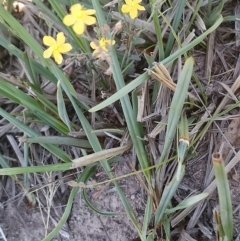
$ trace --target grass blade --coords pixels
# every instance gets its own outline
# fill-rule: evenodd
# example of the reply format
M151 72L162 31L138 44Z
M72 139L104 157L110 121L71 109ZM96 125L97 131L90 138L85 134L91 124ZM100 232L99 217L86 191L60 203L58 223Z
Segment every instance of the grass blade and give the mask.
M201 193L201 194L188 198L180 203L175 207L170 209L167 209L165 212L165 214L169 214L174 212L178 210L184 209L204 199L208 196L208 193Z
M4 175L8 176L22 174L28 173L32 173L58 171L65 171L70 169L71 165L71 164L69 161L68 163L54 164L52 164L44 166L40 166L24 167L16 167L6 168L0 169L0 175Z
M110 212L102 211L96 208L90 201L87 196L86 190L84 189L82 193L83 195L84 201L85 201L87 206L95 212L99 214L99 215L108 216L115 216L119 214L115 212Z
M177 2L177 6L175 6L176 10L172 26L172 28L174 31L176 33L182 17L186 2L186 0L182 0ZM169 56L172 50L174 41L174 35L172 31L171 31L169 36L168 39L167 46L166 44L165 56Z
M170 240L171 234L170 236L171 231L170 226L170 222L168 217L164 217L162 222L166 236L166 241L170 241Z
M183 166L181 166L180 175L179 177L174 176L171 182L165 187L162 195L161 200L157 208L155 216L155 226L157 226L162 219L164 214L166 210L168 205L169 205L170 201L175 193L179 185L180 184L185 172L185 167Z
M21 54L23 55L22 60L24 64L24 68L26 69L26 72L28 76L28 78L31 82L36 90L41 93L41 90L39 80L38 80L36 72L31 59L26 53Z
M170 145L175 134L184 103L186 97L189 84L191 79L194 63L194 59L191 57L186 60L186 61L179 77L179 78L173 98L171 104L168 118L168 122L166 134L166 137L163 150L161 154L161 156L159 160L159 163L163 161Z
M66 137L56 136L45 136L29 137L23 136L25 137L20 137L19 140L20 142L29 143L47 144L60 145L65 145L78 147L82 149L92 149L91 145L90 145L89 141L86 140L73 137L69 137L65 136Z
M88 139L92 146L94 151L97 152L102 150L102 148L95 133L94 132L91 126L82 112L76 103L73 97L69 91L67 86L65 84L68 80L64 74L59 69L55 64L52 69L57 79L61 79L61 85L71 102L82 125L82 127L85 132ZM140 230L138 222L133 210L125 196L123 192L116 181L113 182L116 188L120 198L128 215L132 221L136 229L140 232L139 230ZM112 174L110 166L106 160L101 160L101 164L106 172L110 178L113 178L113 174Z
M72 168L77 168L82 166L86 166L88 165L102 160L111 158L120 154L121 154L127 150L132 146L131 144L127 144L127 145L115 148L108 149L97 152L72 160Z
M147 235L148 226L149 226L152 215L152 209L153 201L152 196L149 195L148 198L145 210L144 219L143 221L142 234L143 237L146 237Z
M224 162L220 153L214 153L212 156L213 167L216 179L218 193L220 208L220 213L221 223L224 233L227 237L227 241L231 241L233 236L233 219L232 206L230 190L226 173L225 168Z
M63 98L62 91L60 84L60 81L58 81L57 88L57 103L59 116L66 125L68 126L69 131L70 133L72 129L71 126L70 121L68 117L68 114L66 110L65 103Z

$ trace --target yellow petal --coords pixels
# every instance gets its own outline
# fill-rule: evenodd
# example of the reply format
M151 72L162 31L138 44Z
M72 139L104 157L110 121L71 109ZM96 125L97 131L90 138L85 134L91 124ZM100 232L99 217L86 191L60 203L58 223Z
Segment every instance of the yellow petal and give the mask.
M92 41L90 44L91 48L93 49L97 49L99 46L94 42L96 41Z
M49 36L44 36L43 39L43 43L47 46L51 46L56 44L56 41L53 37Z
M145 9L146 8L140 5L138 5L136 6L137 10L144 11Z
M123 7L121 9L122 13L129 13L131 11L131 7L125 4L121 6Z
M67 15L63 18L63 22L66 26L70 26L73 25L76 21L77 20L75 16L71 15Z
M84 11L86 15L92 15L96 13L97 12L93 9L88 9Z
M130 17L133 19L135 19L136 18L138 13L137 9L131 9L130 13Z
M72 48L72 46L68 43L63 44L61 47L59 47L58 51L61 53L65 53L70 51Z
M73 5L72 5L70 9L70 10L73 15L77 15L83 8L84 7L80 4L78 3Z
M43 52L43 57L46 58L50 58L53 52L53 48L51 47L48 48L48 49Z
M105 40L105 44L106 46L113 45L113 41L111 40Z
M115 44L115 40L111 40L111 45L114 45Z
M131 0L125 0L126 4L128 5L132 5L133 1Z
M53 56L55 60L58 64L61 64L63 60L63 58L61 54L60 55L59 51L54 51L53 54Z
M96 23L96 18L91 16L85 16L84 20L83 18L85 24L88 25L92 25Z
M134 0L134 3L138 3L137 4L143 1L141 0Z
M59 32L57 35L57 39L56 37L57 41L57 45L59 46L60 44L60 46L64 44L65 42L65 37L63 32Z
M78 34L82 34L83 33L85 29L85 25L83 21L84 20L78 20L73 26L73 28L74 32Z

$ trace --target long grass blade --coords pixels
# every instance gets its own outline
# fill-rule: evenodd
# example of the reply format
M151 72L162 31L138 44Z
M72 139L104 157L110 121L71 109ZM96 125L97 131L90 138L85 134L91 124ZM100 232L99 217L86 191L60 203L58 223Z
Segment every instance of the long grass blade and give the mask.
M164 214L166 211L168 204L169 206L170 201L175 193L184 175L185 171L185 170L184 166L181 166L180 175L178 178L175 175L173 178L171 182L165 187L162 195L161 200L157 208L155 216L155 226L157 226L162 219Z
M118 155L121 154L127 150L132 146L131 144L127 144L127 145L115 148L108 149L97 152L72 160L72 168L77 168L82 166L86 166L95 162L108 159Z
M177 6L175 6L176 9L174 19L172 25L172 30L175 32L177 32L178 27L179 27L185 6L186 2L186 0L182 0L177 2ZM171 31L169 36L168 39L167 46L166 44L165 56L169 56L172 50L173 45L174 41L174 35L172 31Z
M208 193L202 193L200 194L199 194L195 196L189 198L185 200L180 203L175 207L170 209L167 209L165 212L165 214L169 214L179 210L184 209L204 199L208 196Z
M0 175L5 176L9 176L21 174L30 173L46 172L57 171L63 171L70 170L71 164L72 163L68 162L66 163L56 164L52 164L44 166L40 166L24 167L16 167L6 168L0 169Z
M191 78L194 64L194 59L191 57L187 59L179 77L179 78L173 98L171 104L168 118L168 122L166 134L166 138L164 143L164 147L160 157L159 162L162 162L164 159L170 145L175 134L177 127L181 114L185 99L186 99L187 92Z
M89 141L82 139L81 139L74 137L70 137L64 136L66 137L56 136L44 136L32 137L28 137L24 136L19 138L19 141L25 143L31 143L46 144L61 145L74 146L83 149L92 149L92 147L89 142Z
M87 206L95 212L100 215L107 216L116 216L120 214L115 212L110 212L102 211L95 207L91 202L87 196L86 190L85 189L82 191L84 200L85 201Z
M24 66L27 72L28 78L34 86L34 87L37 91L41 93L41 90L39 80L38 80L36 72L31 58L25 53L23 53L22 61L24 62Z
M216 179L218 194L220 207L220 211L221 225L225 234L227 238L227 241L231 241L233 236L233 219L232 206L230 190L229 186L226 172L224 162L220 153L214 153L212 156L213 167Z
M66 125L68 126L69 131L70 133L72 129L70 121L68 115L67 110L66 112L65 102L63 98L62 91L60 84L60 81L58 81L57 88L57 103L59 116Z
M147 236L147 232L150 222L152 215L152 209L153 201L152 196L148 196L148 198L145 210L143 223L142 232L142 236L145 237Z

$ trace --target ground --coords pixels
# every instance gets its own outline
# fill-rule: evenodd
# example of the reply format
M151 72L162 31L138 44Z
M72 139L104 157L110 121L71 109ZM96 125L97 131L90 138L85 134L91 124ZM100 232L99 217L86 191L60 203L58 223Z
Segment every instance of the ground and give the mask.
M82 197L81 189L80 188L75 199L69 220L60 233L54 240L89 241L129 241L134 240L137 236L136 231L125 213L121 202L115 190L114 185L106 185L102 188L88 190L88 196L92 203L102 211L115 211L119 215L112 217L100 216L89 209L86 205ZM28 206L20 194L11 198L12 186L8 184L8 189L1 188L1 201L2 207L0 211L1 228L8 241L22 240L25 241L38 241L44 238L45 230L42 215L38 206L34 208ZM177 197L184 198L194 192L196 193L203 189L203 182L205 177L207 158L202 157L196 162L189 161L186 168L186 174L178 191ZM140 223L142 222L143 218L146 199L146 194L134 175L120 180L119 183L131 204L134 208ZM210 232L209 239L204 236L202 232L203 228L195 228L190 231L191 236L197 240L214 240L214 227L211 225L212 221L212 211L217 205L217 196L215 191L207 204L207 207L197 225L204 225ZM239 163L232 172L229 173L229 177L233 204L236 239L240 232L239 228L239 215L240 191L239 187L240 165ZM130 172L128 161L124 161L113 165L115 175L120 176ZM99 168L99 175L93 178L91 182L101 181L105 178L105 174ZM173 239L180 234L182 225L187 223L184 221L178 225L173 235ZM50 219L48 232L54 227L54 223ZM56 214L51 212L53 219L58 220ZM8 194L8 202L6 196L6 190ZM64 203L59 202L64 207ZM46 218L46 212L43 217Z
M137 234L133 226L130 222L125 212L121 202L115 190L114 186L110 184L105 187L104 190L100 190L92 189L88 191L89 198L101 211L113 211L118 213L118 215L111 217L101 216L93 212L87 207L82 198L81 189L78 191L72 210L71 215L67 224L58 236L53 240L92 241L110 241L114 240L123 241L131 240L137 237ZM17 200L13 196L13 201L3 202L2 208L0 211L0 215L1 225L3 232L6 236L8 241L20 240L25 241L38 241L44 238L45 230L41 213L39 207L31 208L22 200ZM146 196L135 176L132 176L119 181L120 186L124 191L131 204L133 205L140 222L142 221L144 210ZM126 160L118 164L114 164L114 172L116 176L120 176L131 171ZM95 180L101 180L105 175L99 170L102 174ZM49 232L54 225L51 220L49 226ZM7 196L4 189L1 201ZM8 190L9 196L11 192L11 185ZM55 219L57 214L52 214Z

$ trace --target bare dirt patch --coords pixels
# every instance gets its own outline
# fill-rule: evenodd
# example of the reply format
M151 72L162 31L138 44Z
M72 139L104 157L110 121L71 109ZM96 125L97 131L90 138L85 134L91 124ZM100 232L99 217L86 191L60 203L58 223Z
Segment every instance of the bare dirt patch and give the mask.
M123 241L131 240L137 237L136 231L126 214L120 199L115 189L114 185L110 183L109 185L105 185L96 189L89 189L87 192L90 201L101 211L115 212L119 215L109 217L98 215L87 207L83 199L81 190L80 188L74 202L71 214L67 223L58 235L53 240L93 241L110 241L114 240ZM0 211L1 228L8 241L22 240L25 241L38 241L44 239L45 229L41 213L38 205L34 208L29 208L23 200L19 202L20 204L14 199L9 198L9 201L3 202L4 205ZM144 216L145 194L135 176L130 176L119 181L119 183L134 209L140 224ZM120 176L129 173L130 169L125 161L113 165L114 172L116 176ZM90 180L93 182L97 181L98 182L106 178L105 174L99 170L99 173L95 180ZM48 232L56 225L50 218ZM60 219L52 212L51 213L52 217L57 221ZM1 201L6 200L6 195L3 194ZM9 188L7 192L11 193L11 188ZM44 218L46 218L46 213L43 213ZM65 205L65 203L61 203L61 205Z

